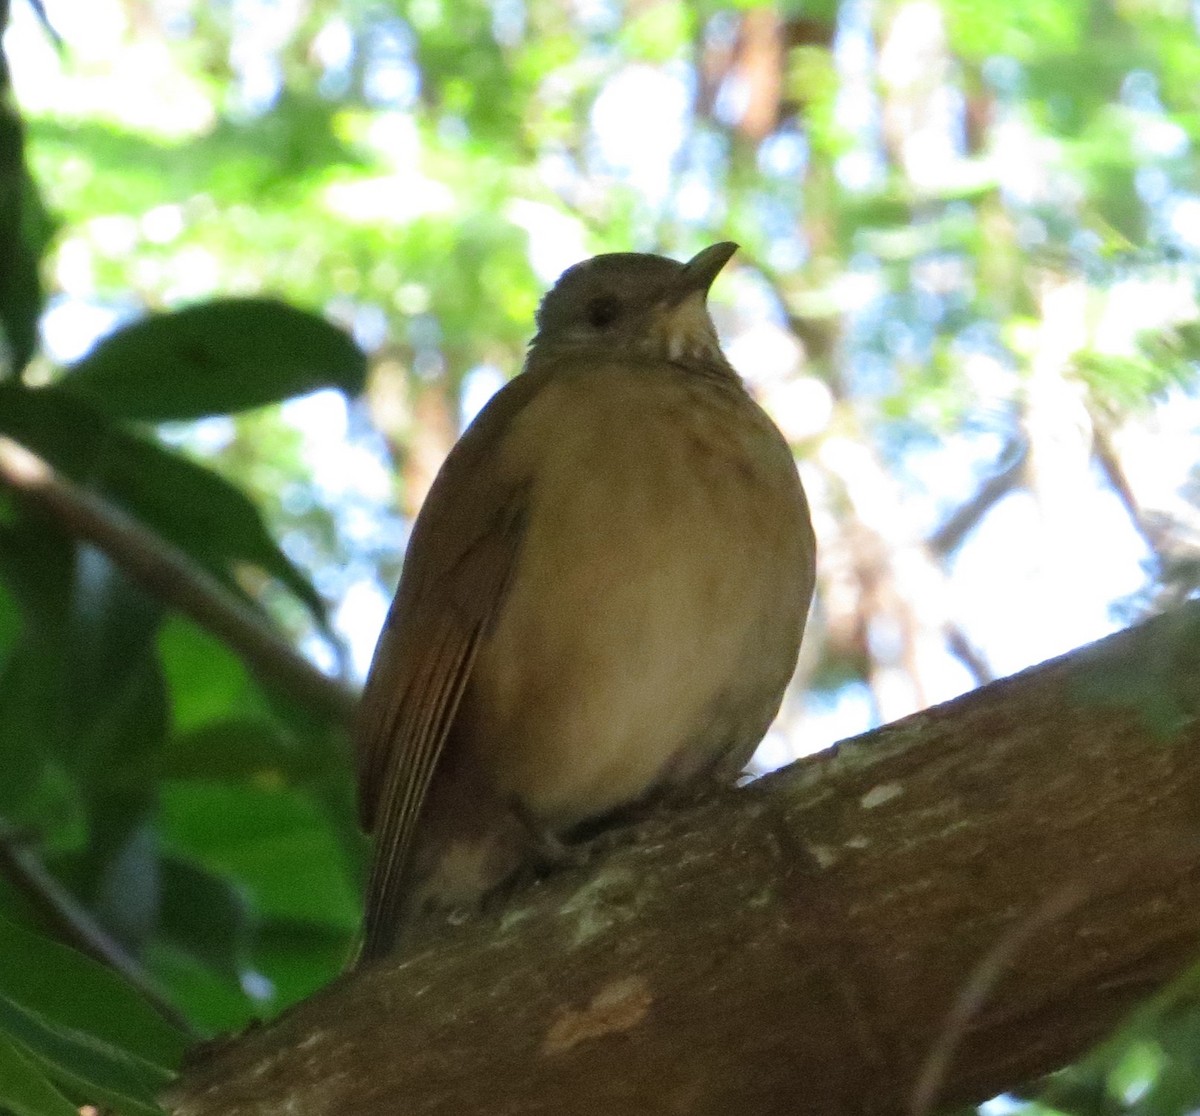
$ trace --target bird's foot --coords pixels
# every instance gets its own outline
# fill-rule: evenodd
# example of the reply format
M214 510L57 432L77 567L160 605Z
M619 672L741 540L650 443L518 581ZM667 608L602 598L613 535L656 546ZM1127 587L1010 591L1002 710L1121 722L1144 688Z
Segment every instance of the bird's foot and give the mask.
M585 847L564 842L554 831L533 817L525 806L519 802L513 804L513 812L523 827L529 842L528 866L535 875L545 875L558 870L582 867L588 859L588 853Z

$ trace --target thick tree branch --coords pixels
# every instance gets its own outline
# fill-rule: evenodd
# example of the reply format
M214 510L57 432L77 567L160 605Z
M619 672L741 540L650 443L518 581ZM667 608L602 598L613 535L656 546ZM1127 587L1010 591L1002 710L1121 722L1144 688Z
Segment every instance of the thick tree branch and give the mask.
M227 644L260 681L324 716L348 721L357 702L354 693L321 672L289 646L266 622L208 573L193 563L182 551L149 532L119 508L59 475L46 461L13 440L0 436L0 484L18 493L72 537L92 543L114 561L138 585L156 599L187 616Z
M757 1114L903 1114L986 1097L1069 1062L1110 1030L1137 1001L1185 968L1200 949L1200 843L1196 838L1200 770L1200 602L854 740L750 786L646 822L635 840L599 857L588 872L559 876L514 898L506 910L451 929L406 959L344 978L277 1021L199 1058L168 1100L175 1116L442 1114Z

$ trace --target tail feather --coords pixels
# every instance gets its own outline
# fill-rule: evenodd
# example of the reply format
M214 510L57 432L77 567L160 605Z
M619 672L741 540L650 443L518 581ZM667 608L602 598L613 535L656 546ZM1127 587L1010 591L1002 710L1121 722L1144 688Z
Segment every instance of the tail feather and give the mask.
M368 910L356 966L403 951L415 930L440 915L477 910L484 899L513 878L526 865L535 861L536 846L532 833L517 811L482 780L472 764L440 768L433 779L411 850L398 880L393 882L395 900L386 919Z

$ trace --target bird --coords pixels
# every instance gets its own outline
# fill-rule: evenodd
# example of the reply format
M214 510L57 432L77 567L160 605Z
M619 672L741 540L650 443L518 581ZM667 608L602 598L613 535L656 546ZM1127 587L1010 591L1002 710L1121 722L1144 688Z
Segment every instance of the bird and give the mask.
M737 778L774 719L793 673L814 587L816 543L793 451L724 356L707 305L708 289L738 248L721 241L685 262L631 251L598 255L567 269L541 301L524 367L480 411L448 454L412 527L399 583L368 672L354 729L360 823L374 841L357 965L404 951L413 931L432 916L478 909L489 896L570 846L571 837L631 810Z

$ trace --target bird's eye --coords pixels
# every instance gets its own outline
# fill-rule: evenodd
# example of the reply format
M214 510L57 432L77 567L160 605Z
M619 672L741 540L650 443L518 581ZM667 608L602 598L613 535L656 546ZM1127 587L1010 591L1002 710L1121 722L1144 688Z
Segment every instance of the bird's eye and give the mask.
M587 308L587 315L589 323L597 329L604 329L611 325L619 315L620 305L618 299L610 295L603 295L592 299Z

